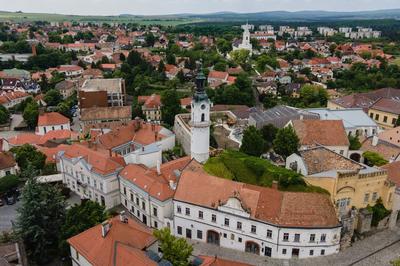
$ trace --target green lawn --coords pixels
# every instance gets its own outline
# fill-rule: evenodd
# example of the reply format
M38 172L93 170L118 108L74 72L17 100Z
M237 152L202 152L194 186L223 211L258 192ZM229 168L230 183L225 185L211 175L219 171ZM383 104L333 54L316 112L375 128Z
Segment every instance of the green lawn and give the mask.
M400 57L398 57L395 59L390 63L395 64L399 66L400 66Z
M213 175L224 178L245 183L267 187L271 187L273 180L278 181L279 189L285 191L315 192L328 194L328 192L320 187L310 186L306 184L302 176L290 170L276 166L265 160L238 152L229 150L231 151L226 151L217 157L210 158L204 166L205 171Z

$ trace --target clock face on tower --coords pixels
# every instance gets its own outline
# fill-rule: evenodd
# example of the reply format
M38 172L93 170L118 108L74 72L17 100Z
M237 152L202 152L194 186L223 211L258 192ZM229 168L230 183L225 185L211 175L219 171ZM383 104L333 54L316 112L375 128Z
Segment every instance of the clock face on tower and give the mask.
M203 110L206 108L205 104L202 104L201 107L202 111Z

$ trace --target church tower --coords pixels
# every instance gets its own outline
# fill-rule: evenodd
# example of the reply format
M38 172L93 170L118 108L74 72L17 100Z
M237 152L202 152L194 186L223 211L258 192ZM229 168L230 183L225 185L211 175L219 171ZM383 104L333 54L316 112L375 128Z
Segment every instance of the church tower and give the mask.
M196 90L193 97L191 104L191 119L190 123L191 129L191 158L193 158L200 163L204 163L208 160L209 156L209 149L210 127L210 101L205 91L205 83L206 79L203 73L200 71L196 78Z

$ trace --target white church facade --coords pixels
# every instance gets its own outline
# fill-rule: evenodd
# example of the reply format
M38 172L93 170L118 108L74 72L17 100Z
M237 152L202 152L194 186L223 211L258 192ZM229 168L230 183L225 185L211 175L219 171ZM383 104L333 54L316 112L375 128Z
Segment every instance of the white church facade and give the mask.
M248 50L252 55L253 49L251 42L251 37L250 30L254 28L254 25L251 25L247 23L247 24L241 26L241 27L244 31L243 33L242 42L237 46L233 45L233 50L239 50L241 49Z

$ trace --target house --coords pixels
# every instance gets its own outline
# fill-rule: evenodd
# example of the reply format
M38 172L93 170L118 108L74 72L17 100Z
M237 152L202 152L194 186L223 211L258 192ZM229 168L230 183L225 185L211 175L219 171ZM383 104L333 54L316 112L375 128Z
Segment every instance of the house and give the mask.
M161 96L157 94L153 94L150 96L138 96L138 103L142 105L142 111L145 116L147 121L153 121L160 122L162 118L161 117Z
M314 108L306 110L310 112L318 114L321 120L342 120L347 135L359 136L363 136L368 137L377 134L378 130L378 125L360 108L356 108L336 109L332 110L327 108Z
M342 120L293 120L288 124L292 126L299 139L300 150L308 149L312 147L323 146L329 149L346 157L348 156L349 146L350 144Z
M69 146L63 151L59 152L57 158L58 159L57 168L63 176L63 183L72 191L77 194L83 199L87 199L95 201L109 209L120 204L118 173L122 170L125 165L123 158L116 154L109 153L99 149L95 146L91 148L80 144L74 144Z
M374 205L379 198L381 198L386 208L391 209L393 202L394 185L388 182L387 172L379 168L371 167L358 163L322 146L315 147L299 151L299 154L293 154L288 157L286 161L286 168L291 169L304 175L307 183L326 189L330 194L331 199L336 205L336 209L339 217L348 215L352 207L359 209Z
M157 254L158 250L158 243L156 239L152 234L152 230L140 224L122 213L120 215L105 221L79 234L68 239L67 241L70 246L71 258L73 266L92 266L101 265L108 266L119 265L134 266L138 265L149 266L155 266L159 265L157 261L152 260L148 252L152 252L152 254Z
M80 109L80 127L83 132L89 132L91 128L110 128L112 124L113 126L118 125L120 126L125 124L132 119L132 113L131 106L114 106L112 107L96 107L86 108Z
M112 79L89 79L85 80L83 84L79 89L78 96L79 104L80 108L100 107L109 106L124 106L126 102L126 94L125 81L120 78L114 78Z
M120 182L121 204L134 216L148 226L156 229L166 227L173 229L171 218L173 215L173 196L175 192L176 186L180 173L190 161L190 157L185 157L161 164L159 160L157 167L149 168L143 165L129 164L119 173Z
M1 71L0 72L0 79L9 78L14 78L23 81L30 80L31 78L30 72L25 70L14 68L12 69L5 69Z
M16 162L12 153L6 152L0 152L0 179L5 176L10 175L16 175L18 171L18 167Z
M304 110L288 106L281 105L265 110L265 111L257 109L253 112L250 113L249 118L249 125L254 126L259 129L266 125L271 124L276 127L281 128L285 127L288 122L292 120L301 119L319 119L319 115Z
M383 139L382 138L381 140L379 136L372 136L365 139L361 142L362 146L361 146L360 150L364 152L369 151L375 152L381 155L383 158L389 162L398 161L400 160L400 147L397 145Z
M175 78L178 73L180 69L176 66L171 64L166 64L165 67L165 73L167 78L171 80Z
M58 72L65 75L66 78L75 78L80 77L83 73L83 68L79 66L75 65L61 65L55 70Z
M0 97L0 104L7 108L7 109L13 107L29 97L31 97L28 93L19 91L17 91L13 92L3 93Z
M268 257L284 259L295 258L304 258L334 254L339 252L339 246L341 225L337 219L334 207L328 196L318 193L307 193L285 192L279 191L275 182L271 188L251 185L209 175L205 172L200 164L193 160L185 167L180 177L173 200L174 208L174 235L222 247L255 254Z
M384 129L392 128L396 126L396 123L399 118L400 114L400 101L396 99L381 98L369 107L368 113L371 118L374 119L379 126Z
M400 149L400 128L399 126L391 129L387 129L379 133L378 136L379 140L381 140L389 143L399 147Z
M232 76L229 76L228 72L226 72L211 70L213 71L210 71L208 76L207 81L210 87L215 88L223 84L227 84L230 85L235 83L236 78Z
M70 119L64 116L57 112L49 112L51 113L46 113L40 114L38 118L38 122L36 130L36 134L40 135L44 135L49 132L51 131L58 130L70 130Z
M83 78L86 79L99 79L103 78L103 72L99 69L89 68L85 70L84 70L83 74Z
M69 80L65 80L60 82L55 85L55 89L58 90L63 97L65 99L72 95L77 89L77 82L75 81Z

